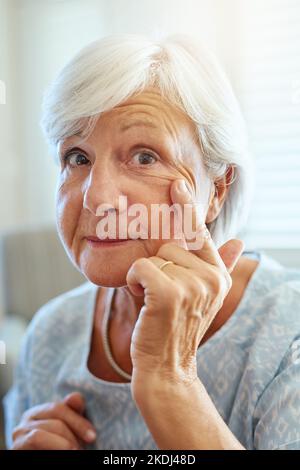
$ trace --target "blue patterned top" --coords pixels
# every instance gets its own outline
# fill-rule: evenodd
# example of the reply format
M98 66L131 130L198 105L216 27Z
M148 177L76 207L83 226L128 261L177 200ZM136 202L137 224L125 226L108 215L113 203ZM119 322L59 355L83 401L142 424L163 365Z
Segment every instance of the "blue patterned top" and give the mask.
M260 261L249 282L242 298L235 312L221 328L199 348L197 353L198 375L219 412L233 433L246 449L300 449L300 270L285 268L262 252L244 252L244 256L258 257ZM98 378L91 374L87 366L93 323L97 286L91 283L85 284L50 301L37 312L30 324L24 339L13 386L4 399L7 446L12 446L12 428L19 423L22 414L25 410L38 404L61 399L70 392L77 391L82 393L86 401L86 415L98 430L96 443L87 447L107 450L122 449L158 449L132 399L129 383L112 383Z

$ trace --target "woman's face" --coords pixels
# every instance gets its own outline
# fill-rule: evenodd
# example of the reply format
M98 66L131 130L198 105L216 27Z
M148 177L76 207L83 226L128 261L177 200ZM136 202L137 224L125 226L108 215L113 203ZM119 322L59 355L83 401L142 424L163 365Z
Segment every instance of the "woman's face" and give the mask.
M61 168L57 189L57 224L59 233L70 258L90 281L98 285L119 287L126 284L126 274L132 263L139 257L147 257L155 255L162 244L171 240L160 237L151 239L151 204L171 204L170 187L174 179L183 178L196 190L197 201L206 205L209 197L209 181L203 168L200 150L195 138L195 129L192 123L185 115L163 100L155 89L148 90L101 115L91 135L85 141L76 136L72 136L60 144L59 149ZM89 239L96 236L97 223L108 214L99 215L99 205L108 204L114 208L117 223L120 216L124 216L124 207L120 205L120 196L126 196L127 212L132 204L140 203L148 210L148 226L149 238L131 239L114 245L94 242ZM127 226L135 219L137 215L127 217ZM176 168L169 164L176 161L181 164Z

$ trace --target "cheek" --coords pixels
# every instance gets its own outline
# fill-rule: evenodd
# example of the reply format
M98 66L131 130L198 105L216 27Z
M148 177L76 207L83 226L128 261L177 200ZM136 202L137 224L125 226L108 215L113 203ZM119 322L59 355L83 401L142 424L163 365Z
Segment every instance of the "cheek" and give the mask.
M172 203L170 193L170 189L171 181L166 181L161 184L156 186L148 187L144 192L143 200L141 198L141 202L145 209L145 217L142 217L143 221L148 227L148 231L145 229L148 233L149 238L151 238L151 228L152 227L154 231L153 233L157 233L157 230L159 230L159 238L161 238L161 223L162 219L158 217L159 207L166 206L170 206Z
M57 228L60 236L66 245L69 246L72 240L74 232L77 227L82 208L83 198L81 191L70 184L66 182L59 181L57 188L56 195L56 218Z
M171 234L174 234L174 213L169 209L172 204L170 192L170 186L172 182L168 181L158 186L148 187L147 191L144 191L143 198L134 197L136 202L138 200L142 207L135 212L135 204L129 207L129 215L128 220L129 236L134 236L135 229L144 240L145 245L150 256L154 255L162 244L173 238ZM143 236L147 233L147 239Z

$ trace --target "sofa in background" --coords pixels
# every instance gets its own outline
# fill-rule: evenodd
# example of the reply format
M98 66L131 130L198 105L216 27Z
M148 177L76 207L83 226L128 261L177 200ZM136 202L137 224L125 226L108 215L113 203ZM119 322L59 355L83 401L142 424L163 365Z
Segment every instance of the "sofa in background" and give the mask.
M57 235L55 227L50 227L21 229L0 234L0 340L5 342L6 350L6 364L0 364L0 401L12 383L14 369L18 355L21 340L28 323L39 308L52 298L81 284L87 280L75 268L69 260ZM0 432L0 449L3 444L3 433Z

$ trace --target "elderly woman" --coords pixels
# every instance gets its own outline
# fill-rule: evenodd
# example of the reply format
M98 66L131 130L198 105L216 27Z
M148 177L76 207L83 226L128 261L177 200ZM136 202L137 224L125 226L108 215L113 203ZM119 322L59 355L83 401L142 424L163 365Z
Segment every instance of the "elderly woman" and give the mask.
M43 128L60 161L60 170L57 191L57 227L62 242L71 260L89 282L47 303L35 316L24 339L13 387L5 398L7 445L14 449L272 449L300 448L299 332L300 278L298 271L284 268L263 253L244 251L244 243L235 237L247 219L251 182L251 167L241 115L228 81L213 58L192 37L175 35L156 41L135 35L118 35L104 38L87 46L62 70L45 97ZM162 237L163 222L159 225L159 237L151 236L150 229L154 222L152 205L177 206L170 214L170 225L174 228L179 208L190 207L188 214L193 236L188 236L186 227L176 228L169 237ZM105 221L122 222L112 236L104 237L99 225L109 215L115 217ZM134 221L132 208L136 203L146 208L147 215L139 219L142 231L127 224Z

